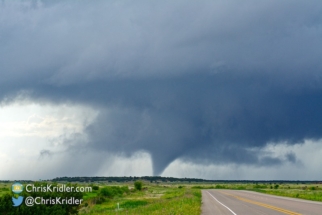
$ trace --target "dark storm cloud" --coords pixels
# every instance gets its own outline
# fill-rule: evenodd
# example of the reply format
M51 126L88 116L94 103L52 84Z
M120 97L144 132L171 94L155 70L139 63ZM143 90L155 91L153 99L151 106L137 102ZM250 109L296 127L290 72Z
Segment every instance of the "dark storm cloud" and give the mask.
M267 143L284 141L290 144L300 143L305 139L321 139L322 105L321 71L322 41L322 4L318 1L303 2L299 1L246 1L242 3L235 1L206 1L202 3L181 1L171 2L134 2L117 1L88 3L62 2L54 4L46 2L30 4L26 1L22 3L3 2L1 7L0 24L1 41L0 60L1 68L0 94L3 101L8 101L16 95L24 95L38 102L85 103L99 109L101 113L95 122L86 129L89 140L87 147L93 150L105 150L111 152L131 154L139 150L151 152L155 174L160 174L169 163L178 158L199 162L218 163L242 163L256 165L280 164L285 158L275 158L264 154L261 150ZM293 163L297 158L292 153L285 155L287 160Z
M322 118L321 110L322 104L322 88L313 87L308 83L299 89L287 89L278 81L274 82L268 81L270 77L257 74L240 75L235 73L227 72L209 75L188 75L175 78L135 80L117 80L87 84L85 90L83 84L63 87L46 87L34 88L31 95L35 98L48 99L46 95L51 94L50 100L57 102L65 102L73 98L74 102L80 103L84 102L89 103L101 109L101 113L96 122L88 127L86 131L90 138L89 147L99 150L122 152L130 154L139 150L145 150L151 153L154 161L154 168L158 174L173 160L180 157L189 160L198 160L202 162L213 162L226 163L233 162L260 165L268 165L277 164L282 161L262 154L260 150L269 142L280 142L285 141L291 144L302 142L305 138L312 139L321 138L322 129L320 125ZM289 161L293 161L296 155L286 155Z

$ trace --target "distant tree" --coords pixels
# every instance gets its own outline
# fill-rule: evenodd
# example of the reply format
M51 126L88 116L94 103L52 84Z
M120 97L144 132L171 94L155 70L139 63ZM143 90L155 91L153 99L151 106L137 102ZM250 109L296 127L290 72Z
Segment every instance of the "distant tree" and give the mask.
M143 186L143 182L141 181L135 181L134 184L135 189L141 191Z

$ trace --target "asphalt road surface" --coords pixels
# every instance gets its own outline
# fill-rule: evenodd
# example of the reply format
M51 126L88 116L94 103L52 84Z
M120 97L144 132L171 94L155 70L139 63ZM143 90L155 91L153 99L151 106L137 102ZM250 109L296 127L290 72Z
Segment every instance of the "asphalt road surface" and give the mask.
M304 200L268 195L249 191L223 190L219 190L202 190L202 215L286 215L284 214L293 215L322 215L322 203Z

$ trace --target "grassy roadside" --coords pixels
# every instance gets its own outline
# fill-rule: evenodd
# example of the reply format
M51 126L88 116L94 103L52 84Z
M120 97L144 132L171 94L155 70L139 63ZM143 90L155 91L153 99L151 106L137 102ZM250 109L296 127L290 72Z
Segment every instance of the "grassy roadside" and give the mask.
M91 193L91 197L85 195L84 198L88 206L81 209L79 214L85 214L98 215L105 214L109 215L116 214L120 215L124 214L145 215L149 214L155 215L164 214L183 215L187 214L194 215L199 215L201 211L201 191L189 188L190 187L174 186L148 186L145 190L132 192L121 196L117 196L111 199L105 199L102 203L94 204L92 200L98 195Z
M287 197L296 198L314 201L321 201L322 203L322 190L313 190L315 191L307 190L302 190L298 189L290 190L268 190L258 189L254 189L254 191L262 193L274 195Z
M258 192L267 194L280 196L287 197L296 198L314 201L322 201L322 184L304 184L306 185L300 184L216 184L218 185L198 186L194 186L191 188L198 189L223 189L242 190L246 190Z

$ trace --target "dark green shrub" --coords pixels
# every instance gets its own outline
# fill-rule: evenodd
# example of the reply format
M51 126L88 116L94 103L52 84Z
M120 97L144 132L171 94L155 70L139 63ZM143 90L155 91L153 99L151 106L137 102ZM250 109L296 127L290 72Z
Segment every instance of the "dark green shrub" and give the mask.
M109 198L113 198L114 196L113 189L112 191L111 187L105 187L101 189L100 192L101 195Z
M223 185L217 185L216 184L215 189L225 189L227 188Z
M316 187L312 186L311 188L310 186L310 190L316 190Z
M99 186L95 185L94 186L93 184L92 189L96 191L99 190Z
M114 198L116 196L122 196L125 192L125 194L129 192L129 190L127 186L109 186L105 187L100 190L100 194L105 197L112 198Z
M141 191L143 186L143 182L141 181L135 181L134 184L135 189Z

